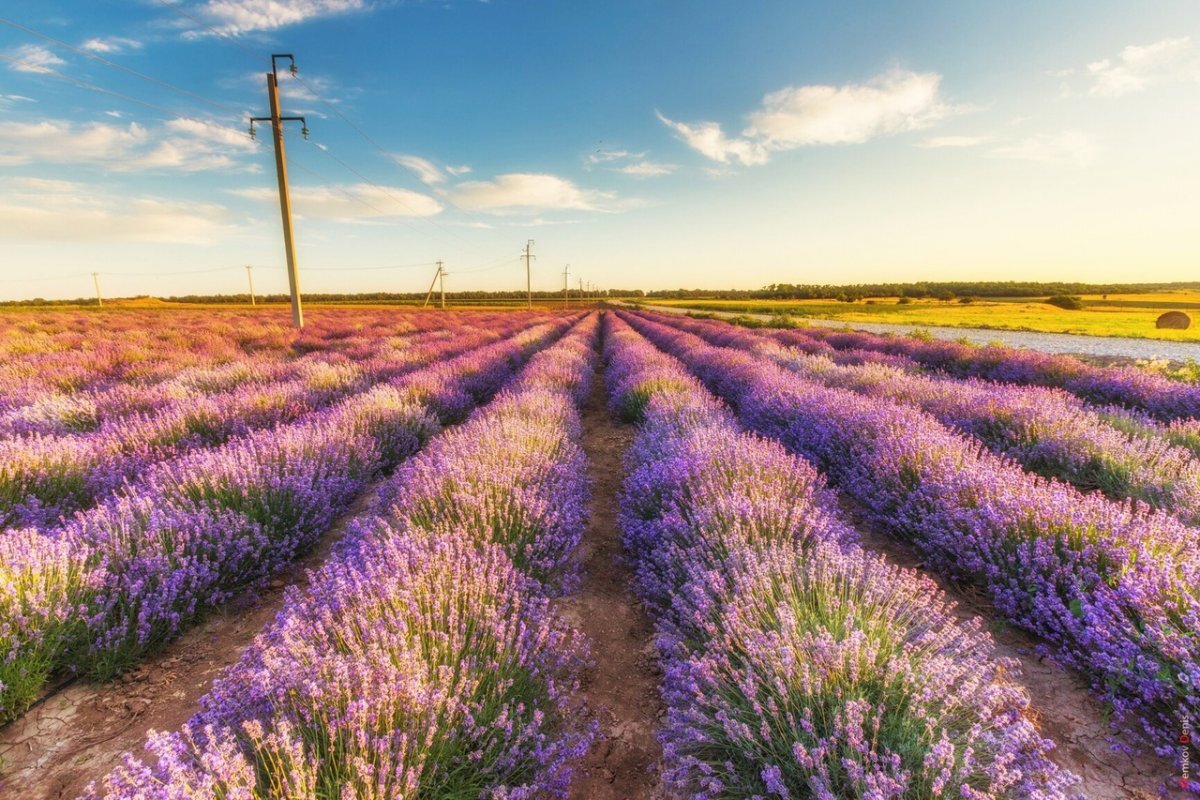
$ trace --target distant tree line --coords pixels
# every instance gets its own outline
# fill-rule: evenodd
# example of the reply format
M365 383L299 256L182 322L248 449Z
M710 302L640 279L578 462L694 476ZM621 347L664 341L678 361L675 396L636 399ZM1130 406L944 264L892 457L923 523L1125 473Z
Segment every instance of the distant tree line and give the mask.
M949 301L957 298L1002 297L1015 298L1095 294L1145 293L1179 289L1200 289L1200 282L1149 283L1141 284L1094 284L1071 282L967 281L890 283L844 285L816 284L772 284L757 290L737 290L687 289L652 291L646 297L664 299L775 299L794 300L825 299L852 302L866 298L897 297L939 299Z
M399 293L391 292L369 292L365 293L304 293L303 300L314 303L352 303L371 304L408 303L425 300L426 292ZM155 299L173 303L212 304L249 304L249 294L219 294L215 295L190 295L155 298L144 296L133 298L105 298L106 303L119 303L124 300ZM508 300L523 301L527 296L526 291L460 291L446 293L447 302L478 302ZM96 298L92 297L63 300L48 300L41 298L22 300L0 301L0 306L17 307L58 306L97 306ZM641 289L607 289L586 295L602 298L627 298L642 297L646 294ZM291 302L288 294L256 295L256 302L263 304L285 304ZM534 291L533 298L540 301L562 301L563 291ZM573 289L568 293L571 300L578 302L580 298L579 289ZM435 291L430 300L431 306L439 302L440 295Z
M365 293L306 293L302 296L306 302L321 303L353 303L382 304L402 302L423 301L427 292L369 292ZM447 291L446 296L448 302L473 302L507 300L524 300L528 297L526 291ZM208 304L221 303L249 303L248 294L235 295L191 295L162 298L168 302ZM586 297L642 297L645 293L641 290L609 289L595 292ZM531 294L535 300L546 301L563 300L563 291L535 291ZM257 295L258 302L273 303L286 303L291 300L287 294ZM578 302L581 294L576 288L569 291L569 298ZM431 306L440 301L440 295L436 290L430 299Z
M869 298L889 297L968 301L980 297L1006 298L1074 296L1090 294L1148 293L1182 289L1200 290L1200 282L1101 284L1069 282L977 281L950 281L946 282L884 283L846 285L824 284L772 284L760 289L744 290L685 289L646 291L639 289L608 289L597 293L603 298L710 299L771 299L794 300L822 299L852 302ZM358 303L369 304L407 303L424 300L426 292L367 292L363 293L305 293L304 300L316 303ZM448 302L520 301L527 297L523 290L507 291L468 291L446 292ZM172 296L160 298L168 302L202 304L249 303L249 294ZM72 300L35 299L0 302L0 306L96 305L96 298L79 298ZM532 296L540 301L562 300L562 291L535 291ZM286 303L290 300L286 294L257 295L259 303ZM572 289L569 296L577 301L580 296L578 289ZM439 294L435 292L430 304L438 302ZM115 301L129 298L111 298Z

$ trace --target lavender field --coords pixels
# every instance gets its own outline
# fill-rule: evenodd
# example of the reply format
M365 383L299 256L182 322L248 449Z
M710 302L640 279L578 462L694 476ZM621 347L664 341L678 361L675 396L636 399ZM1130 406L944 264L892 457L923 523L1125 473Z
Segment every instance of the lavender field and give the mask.
M1068 356L819 329L749 330L718 321L622 309L428 312L370 308L317 308L299 335L280 311L37 311L0 318L0 797L106 800L382 800L386 798L1011 799L1185 797L1200 794L1193 732L1200 709L1200 387L1129 368L1096 368Z

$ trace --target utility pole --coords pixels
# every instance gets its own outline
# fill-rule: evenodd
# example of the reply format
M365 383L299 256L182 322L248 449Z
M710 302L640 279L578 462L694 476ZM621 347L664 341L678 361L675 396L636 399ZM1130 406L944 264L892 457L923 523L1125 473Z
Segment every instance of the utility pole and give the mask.
M246 265L245 268L247 273L251 305L255 307L256 301L252 276L252 265Z
M569 272L570 264L565 265L563 274L564 278L564 309L568 307L569 303Z
M525 247L523 256L525 260L527 272L527 304L529 309L532 310L531 277L531 260L537 257L531 254L531 248L535 240L529 239Z
M437 264L437 268L426 297L422 307L428 307L428 304L435 286L437 284L442 272L442 260L435 263Z
M249 131L251 138L255 136L254 122L270 122L272 126L282 222L292 309L293 324L298 328L303 328L303 315L294 245L290 198L288 187L282 121L299 121L302 125L302 134L307 140L308 130L305 118L301 116L281 117L277 75L277 60L285 58L291 62L289 71L294 75L298 73L293 54L272 54L272 71L266 75L270 117L251 117Z
M92 272L97 300L98 307L102 307L103 305L98 277L98 272Z
M440 259L437 263L438 269L438 276L440 283L441 309L445 311L446 303L444 281L446 274L443 268L443 263Z

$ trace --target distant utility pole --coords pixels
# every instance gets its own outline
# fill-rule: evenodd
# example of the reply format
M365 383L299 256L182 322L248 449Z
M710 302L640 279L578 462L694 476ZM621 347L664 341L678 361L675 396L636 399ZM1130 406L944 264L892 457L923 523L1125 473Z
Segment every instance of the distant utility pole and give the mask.
M440 260L436 262L437 268L424 302L423 307L427 307L433 291L439 280L443 278L443 262ZM444 279L442 285L442 308L445 308L444 299Z
M564 280L564 308L567 308L569 304L569 272L570 264L565 265L563 274Z
M443 262L439 260L437 263L438 269L438 274L440 285L441 305L441 309L445 310L446 306L446 302L444 280L446 273L443 268Z
M294 245L291 208L288 187L282 121L300 121L302 125L301 134L307 139L309 131L304 116L281 117L277 75L277 60L287 58L291 63L289 71L294 75L298 73L293 54L272 54L272 71L266 75L270 117L251 117L249 131L251 138L255 137L255 122L270 122L272 126L282 222L292 309L293 323L298 328L303 328L303 315Z
M245 268L247 273L251 306L256 305L256 301L252 276L252 265L246 265Z
M531 254L531 248L535 241L531 239L527 241L523 256L525 260L527 272L527 303L530 310L532 309L531 276L531 260L537 257Z
M92 272L97 300L98 307L102 307L103 303L100 288L98 277L98 272Z

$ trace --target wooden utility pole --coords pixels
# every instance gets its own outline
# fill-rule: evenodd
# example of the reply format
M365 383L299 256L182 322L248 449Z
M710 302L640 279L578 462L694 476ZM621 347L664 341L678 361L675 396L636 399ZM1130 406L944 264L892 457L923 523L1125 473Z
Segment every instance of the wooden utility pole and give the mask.
M92 275L94 282L95 292L96 294L98 307L102 307L103 303L98 278L98 272L93 272Z
M308 131L304 116L281 117L277 75L277 59L286 58L291 62L290 72L295 75L297 70L293 56L289 54L272 54L272 71L266 75L270 117L255 117L250 119L250 134L252 139L255 135L254 122L270 122L272 127L282 223L292 309L293 324L298 328L303 328L303 314L294 244L290 198L288 186L282 122L287 121L300 121L302 125L302 135L307 139Z
M439 260L437 263L438 269L438 276L440 285L441 305L441 309L445 311L446 305L444 279L446 274L443 268L443 262Z
M531 260L537 257L531 254L531 248L535 241L531 239L527 241L523 256L525 260L527 272L527 304L529 309L532 310L531 277Z
M563 274L564 278L564 308L567 308L569 303L569 264L565 265Z
M252 265L246 265L245 268L247 273L250 298L250 301L252 306L256 305L256 300L253 283L252 274Z
M435 286L436 286L441 274L442 261L437 262L437 268L423 304L423 307L427 307L431 297Z

